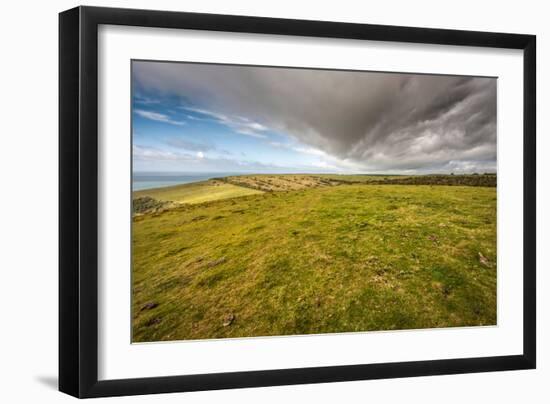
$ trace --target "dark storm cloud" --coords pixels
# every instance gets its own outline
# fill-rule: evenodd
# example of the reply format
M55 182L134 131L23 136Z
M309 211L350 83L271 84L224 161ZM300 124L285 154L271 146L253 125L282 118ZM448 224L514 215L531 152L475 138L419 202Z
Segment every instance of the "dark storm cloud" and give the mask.
M337 162L365 170L380 171L484 171L496 169L496 79L452 76L397 74L247 67L192 64L134 62L134 77L136 86L182 97L183 104L220 116L249 120L265 128L287 134L303 144L323 152Z

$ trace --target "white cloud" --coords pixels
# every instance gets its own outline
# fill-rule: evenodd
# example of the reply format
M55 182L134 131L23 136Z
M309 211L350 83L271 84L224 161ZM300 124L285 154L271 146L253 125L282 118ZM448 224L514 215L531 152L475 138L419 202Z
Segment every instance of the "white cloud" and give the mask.
M146 105L155 104L159 104L160 102L160 100L153 99L148 97L138 96L134 96L134 101L137 103Z
M162 122L180 126L187 124L183 121L179 121L173 120L168 116L164 114L155 112L138 109L134 110L134 112L140 116L150 120Z
M133 158L136 160L163 161L191 161L196 160L196 157L190 154L170 151L147 146L133 145Z
M267 127L257 122L252 121L246 117L238 116L231 116L200 108L190 107L182 107L183 109L205 115L217 122L224 125L241 134L257 138L266 138L267 136L263 132L269 129ZM189 116L190 119L201 120L201 118Z
M264 138L268 137L264 134L256 132L254 130L244 127L246 128L243 128L235 129L237 133L239 133L244 135L253 137L258 138Z
M294 147L293 150L303 154L307 154L321 157L328 156L327 153L321 150L311 147Z

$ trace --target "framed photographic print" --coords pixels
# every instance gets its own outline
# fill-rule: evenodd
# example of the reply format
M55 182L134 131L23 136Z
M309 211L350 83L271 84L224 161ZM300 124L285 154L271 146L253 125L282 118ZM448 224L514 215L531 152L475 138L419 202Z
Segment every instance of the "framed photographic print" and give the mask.
M525 35L173 12L80 7L60 13L60 390L79 398L478 372L535 368L536 361L535 296L535 36Z

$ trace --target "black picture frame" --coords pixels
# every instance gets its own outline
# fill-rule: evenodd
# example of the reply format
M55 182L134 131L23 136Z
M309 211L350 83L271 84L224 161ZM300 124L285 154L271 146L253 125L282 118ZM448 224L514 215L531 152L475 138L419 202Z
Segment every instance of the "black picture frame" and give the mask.
M536 368L536 154L536 36L527 35L404 27L317 21L143 10L84 7L77 7L59 14L59 282L59 390L79 398L300 384L510 370ZM98 381L98 157L98 28L100 24L201 30L382 41L518 49L523 51L524 68L523 111L524 173L523 206L523 354L519 355L458 359L271 370Z

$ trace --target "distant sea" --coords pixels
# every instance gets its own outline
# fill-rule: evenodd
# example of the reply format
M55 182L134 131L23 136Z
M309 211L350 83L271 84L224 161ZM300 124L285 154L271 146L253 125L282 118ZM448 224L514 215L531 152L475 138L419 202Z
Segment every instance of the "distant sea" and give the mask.
M174 173L168 172L164 173L146 172L134 172L132 178L134 192L135 191L147 189L164 187L182 184L204 181L212 178L223 177L237 174L235 173Z

